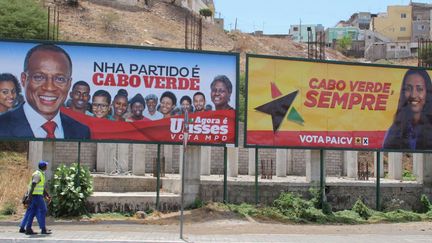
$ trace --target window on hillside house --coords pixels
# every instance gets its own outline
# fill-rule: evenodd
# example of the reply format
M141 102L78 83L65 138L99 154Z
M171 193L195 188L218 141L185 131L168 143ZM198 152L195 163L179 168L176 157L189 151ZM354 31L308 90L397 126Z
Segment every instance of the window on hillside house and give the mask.
M418 30L424 30L425 28L425 26L423 25L419 25L418 28Z
M293 27L293 31L298 31L298 27Z
M400 31L406 31L406 27L400 27Z
M406 18L406 16L407 18L406 13L401 13L401 18Z
M395 49L397 47L395 45L391 45L390 47L391 49Z
M400 46L400 49L406 49L406 46Z

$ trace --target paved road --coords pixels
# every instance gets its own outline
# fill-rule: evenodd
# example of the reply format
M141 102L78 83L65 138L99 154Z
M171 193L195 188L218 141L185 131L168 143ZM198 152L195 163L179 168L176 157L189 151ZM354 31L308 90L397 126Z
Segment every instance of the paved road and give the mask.
M179 225L148 225L140 223L127 222L81 223L66 222L56 223L50 227L53 231L53 235L43 236L45 235L28 236L19 233L15 222L0 222L0 242L5 243L38 242L43 243L90 242L108 242L112 243L129 242L231 242L269 242L306 243L312 242L327 243L362 243L366 242L393 243L432 243L432 222L426 222L399 224L387 224L344 226L332 225L295 225L267 224L252 222L236 221L224 221L185 225L184 241L179 239Z

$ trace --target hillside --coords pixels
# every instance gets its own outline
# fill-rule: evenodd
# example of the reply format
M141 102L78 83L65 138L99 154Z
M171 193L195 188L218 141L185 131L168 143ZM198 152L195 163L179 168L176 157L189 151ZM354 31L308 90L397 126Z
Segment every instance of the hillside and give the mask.
M138 8L131 12L131 8L113 7L96 4L92 1L80 0L78 8L60 5L60 39L64 41L121 44L161 47L184 48L184 21L187 10L162 0L158 1L154 0L152 6L148 8ZM299 57L307 57L307 45L296 43L286 38L282 39L266 37L257 37L239 32L227 33L208 22L204 21L203 32L203 50L241 52L243 58L246 53ZM337 51L330 49L326 49L326 58L332 60L350 60ZM244 69L244 58L242 59L241 69Z

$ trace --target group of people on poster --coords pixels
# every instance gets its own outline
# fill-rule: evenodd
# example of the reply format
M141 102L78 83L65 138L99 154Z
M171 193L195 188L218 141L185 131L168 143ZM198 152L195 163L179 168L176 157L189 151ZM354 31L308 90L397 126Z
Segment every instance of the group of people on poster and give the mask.
M180 107L176 105L178 98L172 91L165 91L158 97L154 94L139 94L129 97L127 89L119 89L113 98L110 93L103 89L92 91L90 86L86 81L80 80L72 84L72 61L68 53L61 47L51 44L39 44L30 49L27 53L24 62L24 69L20 77L21 85L17 77L8 73L0 73L0 137L6 137L74 139L89 139L91 134L88 126L61 111L64 107L73 111L97 118L118 121L130 122L139 121L151 121L184 114L186 110L190 112L199 112L211 110L234 110L229 104L233 90L232 83L226 75L217 75L210 84L210 97L215 107L207 103L205 94L198 91L191 97L186 95L179 98ZM21 94L21 86L25 94Z

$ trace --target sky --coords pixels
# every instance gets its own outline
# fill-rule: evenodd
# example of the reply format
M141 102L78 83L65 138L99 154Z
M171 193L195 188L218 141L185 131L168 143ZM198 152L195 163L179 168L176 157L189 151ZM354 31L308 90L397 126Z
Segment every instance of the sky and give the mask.
M380 13L386 11L388 5L408 5L411 0L264 0L214 0L216 11L215 16L224 18L226 30L230 30L235 28L236 17L237 19L237 28L244 32L252 32L258 30L264 30L264 34L288 34L290 25L301 24L322 24L325 28L335 26L339 20L348 20L353 13L362 12ZM432 0L416 0L413 2L432 3Z

